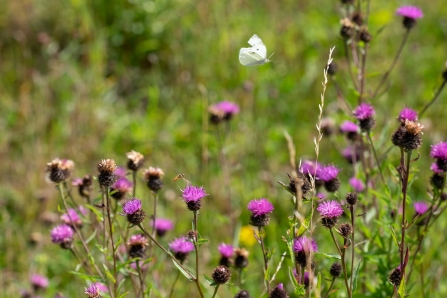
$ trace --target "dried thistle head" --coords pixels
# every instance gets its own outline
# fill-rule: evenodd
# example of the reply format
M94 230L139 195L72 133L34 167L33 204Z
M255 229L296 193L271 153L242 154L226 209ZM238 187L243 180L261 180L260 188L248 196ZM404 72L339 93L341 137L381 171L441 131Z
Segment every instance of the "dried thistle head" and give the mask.
M130 152L126 153L126 155L128 159L128 163L127 165L129 169L133 171L137 171L143 164L144 160L144 156L140 153L133 150Z
M424 127L423 125L418 122L414 121L406 120L405 123L405 127L407 131L415 135L419 134L419 133L423 134L422 130Z
M112 159L103 159L97 166L99 173L113 173L113 172L117 167L117 166L114 160Z
M59 183L65 181L71 174L74 168L74 162L70 160L64 159L54 158L51 162L47 163L47 167L46 172L48 172L48 177L51 181L55 183Z
M163 182L160 178L164 176L164 173L162 169L155 167L150 167L144 171L143 175L147 185L149 189L156 193L157 192L163 187Z

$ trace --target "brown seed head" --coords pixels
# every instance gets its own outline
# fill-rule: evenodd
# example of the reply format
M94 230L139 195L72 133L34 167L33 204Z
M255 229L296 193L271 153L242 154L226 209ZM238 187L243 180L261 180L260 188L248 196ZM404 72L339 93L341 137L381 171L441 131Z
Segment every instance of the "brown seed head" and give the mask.
M134 171L138 170L143 164L144 160L144 156L140 153L133 150L130 152L126 153L126 155L129 161L128 164L129 169L133 170Z
M422 129L425 127L418 122L406 120L405 123L405 127L408 132L413 134L416 135L420 133L423 134L422 131Z
M151 179L156 178L160 178L164 176L164 174L163 170L157 167L149 167L149 168L145 170L143 174L146 181L148 181Z
M97 168L100 173L113 173L117 166L114 160L112 159L104 159L98 164Z

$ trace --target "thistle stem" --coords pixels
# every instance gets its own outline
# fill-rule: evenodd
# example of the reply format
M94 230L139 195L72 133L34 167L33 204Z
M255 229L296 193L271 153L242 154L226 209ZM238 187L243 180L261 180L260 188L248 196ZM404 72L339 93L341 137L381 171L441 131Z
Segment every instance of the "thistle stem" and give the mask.
M141 268L140 264L140 260L136 260L136 262L138 274L139 279L140 283L140 288L137 294L137 297L139 293L141 293L141 297L144 298L144 283Z
M327 298L329 296L330 292L332 289L336 279L334 276L331 282L330 286L324 298Z
M424 107L419 114L419 118L422 118L423 115L432 104L436 101L443 89L447 83L447 80L444 80L443 82L434 95L431 101L424 106Z
M348 280L346 267L345 260L345 255L344 250L342 251L339 246L338 242L337 242L333 233L332 228L329 229L332 238L334 242L341 257L341 263L344 275L344 281L346 289L348 293L348 297L351 298L352 296L349 285Z
M268 279L266 276L268 273L268 263L267 254L265 250L264 242L262 236L262 228L260 227L258 227L258 234L262 250L264 261L264 280L266 284L267 289L267 293L270 294L270 283Z
M350 285L350 292L353 293L353 276L354 268L355 248L355 222L354 211L354 207L352 204L350 207L351 218L352 234L351 239L352 237L351 250L351 266Z
M171 290L169 296L169 298L171 298L174 292L175 286L178 280L180 275L180 271L178 270L177 269L177 274L175 279L172 285Z
M113 265L113 269L114 275L113 274L114 280L114 297L117 297L117 277L116 258L116 254L113 233L113 223L111 219L111 213L110 211L112 207L110 201L109 191L109 187L103 187L104 192L105 192L107 204L106 208L109 227L109 231L112 248Z
M388 77L394 68L402 52L404 45L405 45L409 35L410 31L410 29L407 29L405 33L402 41L394 59L390 67L386 73L382 76L382 78L374 92L371 98L372 99L374 99L378 94L381 88L386 81Z
M214 298L216 296L218 289L220 285L219 283L215 288L212 298Z

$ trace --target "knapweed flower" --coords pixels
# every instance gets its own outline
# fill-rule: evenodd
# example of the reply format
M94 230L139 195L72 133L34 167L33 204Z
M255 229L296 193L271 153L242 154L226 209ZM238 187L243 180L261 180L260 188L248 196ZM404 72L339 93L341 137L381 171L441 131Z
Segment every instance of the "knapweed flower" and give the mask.
M315 187L318 188L322 186L323 185L323 181L319 180L318 174L318 170L323 166L320 163L312 161L307 160L303 160L300 166L300 167L299 171L304 174L308 178L303 186L303 195L308 191L312 188L311 187L310 179L312 176L315 180Z
M239 106L236 104L232 102L228 101L223 101L209 107L208 112L209 110L210 116L210 121L215 124L219 124L222 120L229 121L233 116L234 115L239 113Z
M215 268L212 273L212 278L215 283L221 285L219 284L224 284L228 282L229 281L231 277L231 273L227 266L219 266Z
M248 266L249 262L248 258L249 254L249 251L243 248L236 248L234 251L235 255L234 260L234 264L235 268L242 269Z
M257 227L262 227L266 226L269 222L270 218L270 214L274 209L273 205L265 198L260 198L262 199L254 200L250 201L248 205L247 206L248 209L252 214L250 218L250 224Z
M353 145L351 145L342 150L342 154L344 158L349 162L347 163L353 164L360 161L360 156L361 150L359 146Z
M422 143L422 136L421 138L422 133L423 125L417 122L406 120L404 125L399 127L392 135L392 141L394 145L399 147L407 151L418 149Z
M295 254L295 259L297 263L303 267L306 267L307 263L307 256L311 251L314 252L318 251L318 247L315 240L314 239L310 239L305 236L301 236L301 237L295 239L294 242L293 246L293 250Z
M150 190L156 193L160 190L161 190L163 186L163 181L160 179L164 176L164 172L160 168L156 167L150 167L144 171L143 175L147 185Z
M200 187L188 185L185 188L182 192L182 196L184 200L187 205L187 208L191 211L196 211L200 210L201 206L201 199L206 196L208 195L203 187Z
M169 231L173 229L174 225L173 224L169 219L162 218L158 218L155 220L154 227L156 231L157 235L157 236L162 237Z
M233 297L236 298L250 298L250 295L248 291L244 290L243 290L239 292Z
M65 181L69 178L74 168L74 162L70 160L57 158L46 164L48 165L46 171L48 175L49 180L55 183L59 183Z
M334 200L330 201L327 201L323 202L318 206L317 211L320 212L320 215L322 219L322 224L327 228L331 228L337 223L338 219L343 213L344 212L339 202L338 202Z
M399 288L402 278L401 266L399 265L398 267L392 270L388 277L388 280L394 287Z
M361 193L364 189L365 187L362 181L359 179L355 177L353 177L349 179L349 183L352 188L355 192Z
M97 169L99 173L98 177L98 181L101 186L109 187L109 186L113 185L116 180L117 180L117 176L113 173L117 166L115 162L113 159L104 159L97 165Z
M289 184L287 185L283 183L278 181L288 192L295 196L300 195L304 198L305 198L308 193L312 188L312 186L309 180L308 175L303 175L305 174L297 173L299 174L295 177L289 174L288 173L289 179ZM299 188L300 184L301 193L298 194L297 189L297 185Z
M359 123L359 125L362 131L370 131L373 127L375 123L374 117L373 116L375 115L375 111L372 105L365 103L361 103L353 112L353 113Z
M320 128L323 134L323 136L328 137L334 134L335 130L336 132L335 121L331 118L323 118L321 121L321 123ZM329 70L332 70L333 72L334 65L333 67L334 62L332 62L329 66L328 73L330 74Z
M326 165L319 169L318 174L319 179L323 181L324 181L324 185L325 189L329 192L334 192L338 190L340 186L340 181L337 176L340 171L336 166L332 165Z
M284 288L283 284L281 283L274 288L270 294L269 298L287 298L289 297L287 293Z
M396 10L396 14L402 16L403 18L403 24L406 29L411 29L416 24L416 20L423 17L423 13L422 12L418 7L414 6L401 6Z
M350 235L353 231L351 224L347 223L340 225L339 230L340 235L345 238L349 237Z
M128 253L131 258L144 258L145 256L146 247L148 246L148 240L145 236L141 234L139 234L131 236L127 243L128 247Z
M355 27L351 20L347 18L345 18L340 21L340 22L342 26L340 30L340 35L345 39L349 39L354 36L355 32Z
M45 289L48 287L49 283L48 279L44 276L37 274L33 274L30 279L31 284L35 292L36 291L37 291Z
M406 120L413 121L418 121L418 116L416 111L410 108L404 107L399 114L398 120L400 121L402 125L404 125Z
M116 181L111 187L111 192L112 192L111 196L115 199L117 200L121 200L127 194L131 192L132 190L133 183L126 178L124 177L119 177Z
M295 267L293 270L293 274L298 283L298 284L305 285L305 287L308 287L309 283L309 272L307 271L304 272L304 276L300 275L302 274L297 274Z
M188 241L186 237L181 237L174 240L174 241L169 244L169 249L173 252L175 257L182 263L186 258L189 253L194 250L194 244L189 241Z
M345 121L340 125L340 129L342 133L346 134L347 138L350 140L355 140L358 138L358 134L360 130L360 127L356 124L353 122L349 121Z
M372 40L372 36L368 30L365 26L362 26L359 31L359 40L365 43L365 44L370 42Z
M356 192L351 192L347 193L346 197L345 197L348 204L352 206L356 204L358 199L358 196Z
M140 153L133 150L130 152L126 153L126 157L128 158L128 162L127 165L128 169L132 170L133 171L137 171L143 165L144 161L144 156Z
M72 183L73 186L77 186L78 188L79 195L82 197L88 198L90 195L91 191L91 187L93 183L93 179L92 176L88 175L86 175L82 178L78 178L73 180Z
M333 263L330 269L330 275L335 278L340 276L342 271L342 267L341 264L336 262L337 263Z
M100 282L96 282L92 284L96 285L100 292L104 292L105 293L109 292L108 287L104 284Z
M77 228L81 228L83 225L83 224L82 220L76 210L72 208L71 208L69 209L68 209L67 213L63 214L60 218L61 218L62 222L74 228L75 225ZM84 207L80 206L79 209L80 212L85 215L87 212Z
M444 182L445 172L441 169L439 167L437 163L435 162L433 162L430 168L433 172L433 174L430 179L430 181L434 188L438 190L442 190L444 186Z
M231 258L234 254L234 248L233 246L229 244L221 243L218 247L219 253L220 251L221 257L219 263L219 265L223 265L229 267L230 267L231 263L232 263Z
M74 232L72 228L68 225L67 224L63 224L53 228L50 234L53 243L60 244L61 248L68 249L72 247L73 238Z
M435 145L432 145L432 148L430 154L431 157L435 158L438 169L439 169L445 172L447 171L447 142L441 142Z
M84 293L86 294L88 298L99 298L101 297L99 287L94 283L92 284L86 288Z
M133 225L137 225L141 223L144 219L146 215L144 211L142 209L142 201L136 198L131 198L124 202L123 206L122 204L122 209L125 214L126 218L127 216L127 221Z
M421 215L428 211L429 207L426 202L420 201L418 202L414 202L413 207L414 205L415 213Z
M123 167L119 166L113 171L116 176L119 177L126 177L126 169Z

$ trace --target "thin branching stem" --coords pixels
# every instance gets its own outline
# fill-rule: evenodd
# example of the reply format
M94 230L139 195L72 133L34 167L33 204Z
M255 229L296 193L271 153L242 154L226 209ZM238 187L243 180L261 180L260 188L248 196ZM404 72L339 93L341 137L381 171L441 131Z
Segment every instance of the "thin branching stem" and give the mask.
M117 297L117 284L118 286L117 279L116 256L116 250L114 242L113 231L113 223L111 217L111 208L112 208L110 200L109 192L109 188L105 186L104 185L103 189L105 193L107 204L106 209L108 221L110 238L112 249L113 266L113 270L114 276L113 274L114 282L114 297Z
M180 271L178 270L177 269L177 274L175 279L171 287L170 294L169 293L169 298L173 297L173 293L174 293L175 286L178 280L180 275Z
M425 113L430 106L436 101L443 89L446 85L447 84L447 80L444 80L441 85L435 93L431 101L424 106L424 107L419 114L419 118L421 118Z
M349 285L346 267L345 260L345 252L341 250L339 245L334 236L332 228L329 229L333 241L341 257L341 263L344 275L344 281L345 285L348 295L348 297L352 297L352 296Z
M367 134L368 140L370 144L371 148L372 149L374 158L377 165L377 166L381 180L384 186L386 186L385 180L381 169L381 164L378 158L377 153L372 140L370 131L368 131Z
M79 238L82 244L84 249L88 256L91 256L91 253L88 247L79 230L73 220L69 212L68 213L68 208L64 192L63 185L64 184L60 183L59 182L58 187L63 204L66 212L70 220L72 227L75 231ZM104 277L102 273L99 269L95 263L92 264L97 272L104 281ZM84 264L84 262L81 263Z
M352 240L351 247L351 266L350 285L350 291L352 295L353 289L353 280L355 252L355 223L354 206L352 205L350 205L351 221L352 231L351 242Z
M381 89L383 85L394 68L398 60L399 59L405 44L406 44L410 31L410 29L407 29L405 33L402 41L394 59L390 67L385 73L382 77L381 82L380 80L379 84L372 95L371 99L373 99L377 96Z
M334 276L331 282L330 286L324 298L327 298L329 295L332 289L336 279Z
M270 286L269 279L265 277L268 273L268 262L267 253L265 249L264 243L262 235L262 227L258 227L258 233L259 241L261 245L263 255L264 263L264 281L266 282L267 292L269 295L270 293Z
M144 283L143 276L140 264L140 260L136 260L136 263L138 274L139 279L140 283L140 288L137 295L138 296L139 296L138 294L141 293L141 297L144 298Z
M220 285L219 283L215 288L212 298L214 298L216 295Z

